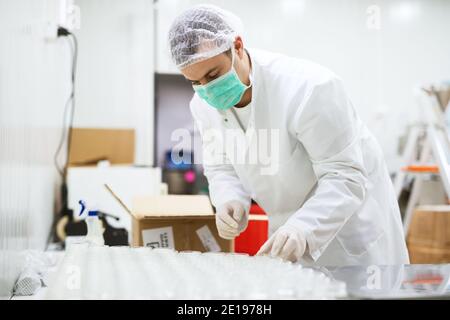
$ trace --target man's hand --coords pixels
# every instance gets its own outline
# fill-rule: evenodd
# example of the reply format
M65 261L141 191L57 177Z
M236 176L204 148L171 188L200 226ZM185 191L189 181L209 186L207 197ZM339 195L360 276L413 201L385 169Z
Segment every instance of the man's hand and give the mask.
M229 201L217 209L216 216L216 223L219 234L221 238L228 239L232 239L236 237L243 231L247 228L248 222L248 213L244 206L241 202L237 201Z
M285 260L296 262L304 255L306 248L306 240L304 235L301 231L297 229L292 226L285 224L278 229L264 244L260 249L256 255L268 255L272 257L279 257Z

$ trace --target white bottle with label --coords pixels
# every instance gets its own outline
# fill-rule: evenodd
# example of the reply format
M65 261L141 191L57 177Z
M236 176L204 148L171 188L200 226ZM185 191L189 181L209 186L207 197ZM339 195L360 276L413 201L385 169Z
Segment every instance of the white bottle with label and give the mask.
M85 238L86 242L87 242L91 245L95 245L102 246L104 245L104 240L103 233L104 231L102 223L98 216L98 210L88 210L84 201L80 200L79 203L81 206L81 210L79 216L85 214L86 217L85 220L87 227L87 234Z

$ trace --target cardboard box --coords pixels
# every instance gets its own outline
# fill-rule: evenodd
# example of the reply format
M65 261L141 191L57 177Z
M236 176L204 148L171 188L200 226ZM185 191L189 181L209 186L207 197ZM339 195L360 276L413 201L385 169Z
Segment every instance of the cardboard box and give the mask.
M69 153L69 166L94 165L101 160L107 160L112 164L133 164L135 151L135 133L133 129L108 129L86 128L72 128L71 145Z
M410 261L413 264L442 264L450 262L450 249L444 249L436 248L425 246L421 246L410 244L408 246Z
M421 206L417 207L413 215L407 238L408 247L411 263L421 264L426 263L446 263L450 262L450 206L446 205L429 205L427 206Z
M407 237L408 243L423 247L445 248L450 249L450 205L428 205L426 206L420 206L415 209Z
M172 248L179 251L197 251L206 252L210 251L217 252L234 252L234 241L220 238L216 226L214 213L208 197L201 195L171 195L149 196L138 196L133 198L131 206L127 204L109 187L110 191L114 196L124 207L130 214L132 218L132 246L149 246L155 248L165 247Z

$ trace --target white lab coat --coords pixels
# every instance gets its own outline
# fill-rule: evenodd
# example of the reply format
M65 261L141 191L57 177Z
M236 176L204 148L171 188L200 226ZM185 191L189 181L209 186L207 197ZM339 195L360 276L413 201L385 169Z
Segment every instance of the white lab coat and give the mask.
M210 194L213 205L217 207L230 200L238 200L248 205L252 197L268 214L272 232L285 222L295 225L304 232L307 242L307 251L301 262L305 265L330 266L382 264L388 265L409 263L398 205L391 181L379 145L355 112L339 78L330 71L314 63L254 49L248 51L252 65L252 112L246 133L242 130L232 110L220 111L213 108L194 94L190 105L192 114L202 136L204 171L209 183ZM242 163L226 149L233 145L239 154L249 155L258 143L260 129L277 130L279 145L274 149L270 163L277 163L279 170L274 174L262 174L261 167L268 168L267 163ZM238 142L247 141L247 149L224 138L228 129L236 129ZM208 134L212 129L222 133L222 138Z

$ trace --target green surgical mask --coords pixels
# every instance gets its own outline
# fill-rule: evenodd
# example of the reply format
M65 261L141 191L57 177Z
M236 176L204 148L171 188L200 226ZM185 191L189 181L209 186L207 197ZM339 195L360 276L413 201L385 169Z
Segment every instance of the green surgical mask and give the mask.
M193 85L193 88L196 93L211 106L220 110L225 110L230 108L237 104L241 99L244 93L251 85L247 86L241 82L234 67L234 50L232 50L232 63L231 68L228 72L208 83L204 85Z

